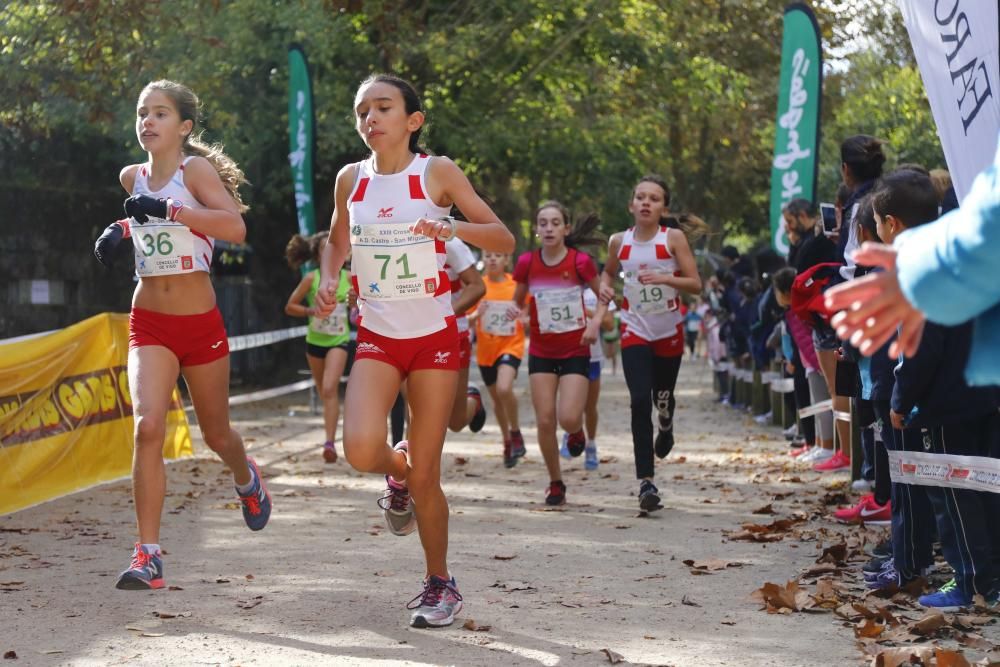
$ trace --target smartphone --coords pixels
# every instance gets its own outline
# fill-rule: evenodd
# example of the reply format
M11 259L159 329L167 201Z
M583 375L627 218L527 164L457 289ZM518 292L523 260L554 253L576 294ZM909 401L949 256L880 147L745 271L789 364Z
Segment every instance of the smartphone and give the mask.
M835 206L830 203L821 203L819 206L822 218L824 233L829 236L835 234L839 231L837 223Z

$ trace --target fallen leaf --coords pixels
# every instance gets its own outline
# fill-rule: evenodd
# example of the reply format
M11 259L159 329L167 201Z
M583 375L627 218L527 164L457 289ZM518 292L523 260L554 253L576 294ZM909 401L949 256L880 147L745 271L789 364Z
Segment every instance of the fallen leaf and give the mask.
M942 627L946 625L947 621L941 612L933 611L928 613L908 627L913 631L925 636L933 633Z
M774 509L772 504L767 504L752 511L752 514L759 515L772 515L776 513Z
M885 624L880 624L871 619L864 619L855 629L855 637L862 638L877 638L885 631Z
M528 583L519 581L515 581L499 582L499 581L490 587L495 587L503 589L507 591L518 591L537 590L533 586Z
M926 647L901 647L899 648L888 648L878 653L872 662L872 667L899 667L903 665L909 665L916 661L920 661L916 664L928 665L933 656L933 649Z
M625 661L625 657L607 648L604 648L600 650L611 664L619 664Z
M969 663L962 653L940 648L935 648L935 657L937 661L937 667L971 667Z
M695 570L700 570L715 571L724 570L731 567L742 567L745 563L737 561L730 561L722 559L695 560L689 559L682 561L683 564Z
M497 554L492 557L496 560L505 561L512 560L516 558L516 554L508 555L503 555Z
M154 611L153 615L158 617L162 619L169 619L183 617L190 617L193 613L190 611L182 611L178 612L172 611Z
M172 585L168 587L168 591L184 591L183 587L174 585Z
M15 651L11 650L4 652L3 658L6 659L18 659L18 657Z
M158 632L154 632L144 631L139 634L140 637L148 637L152 638L161 637L165 636L166 633Z
M812 602L808 592L800 587L797 581L792 579L783 587L777 584L769 582L753 593L751 597L764 603L766 608L769 613L779 612L784 609L791 611L798 611L807 606L811 606Z
M255 596L254 598L247 600L237 600L237 606L243 609L251 609L259 605L263 602L263 596Z
M472 631L487 632L491 631L491 626L487 625L480 625L476 623L473 619L468 619L462 626L464 629Z
M816 561L816 563L830 563L838 565L842 565L846 561L847 555L847 543L841 543L833 545L824 549L821 556Z
M682 604L689 606L697 607L701 607L701 605L692 600L689 596L685 595L681 599Z
M253 574L247 574L246 576L245 574L245 579L249 581L253 581L255 578Z
M241 509L242 506L240 502L227 502L221 508L229 510L234 510Z
M468 463L468 459L464 457L460 456L456 456L454 460L455 464L460 466Z

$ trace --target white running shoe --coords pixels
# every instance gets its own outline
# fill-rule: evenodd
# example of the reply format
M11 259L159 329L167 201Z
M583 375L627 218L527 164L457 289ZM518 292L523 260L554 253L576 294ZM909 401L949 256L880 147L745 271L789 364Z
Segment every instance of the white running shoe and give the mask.
M856 479L851 484L851 489L856 492L864 494L872 492L874 486L872 482L866 479Z
M404 536L413 532L417 526L411 498L406 485L397 481L390 476L386 474L387 489L377 501L379 506L383 511L384 518L389 529L394 535ZM404 440L397 444L394 449L405 453L408 449L408 441Z
M818 445L815 450L799 458L798 461L804 461L811 464L821 463L826 461L834 455L834 449L826 449Z
M454 577L447 580L435 575L430 575L424 582L424 590L406 605L412 611L410 625L416 628L441 627L449 625L454 622L455 616L462 611L463 599L457 588Z

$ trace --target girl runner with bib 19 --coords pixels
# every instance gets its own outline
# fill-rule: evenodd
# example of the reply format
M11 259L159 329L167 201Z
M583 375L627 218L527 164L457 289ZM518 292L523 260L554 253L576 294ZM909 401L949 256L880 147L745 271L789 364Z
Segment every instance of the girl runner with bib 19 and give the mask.
M216 146L208 146L193 135L200 103L192 91L181 84L163 80L149 83L138 97L136 131L140 145L149 155L148 163L126 166L119 175L122 186L131 195L125 202L126 219L109 226L95 244L95 256L108 266L122 238L132 237L138 281L129 320L128 377L134 417L133 491L139 536L130 567L120 574L116 584L119 589L156 589L164 587L162 555L159 545L161 513L165 495L166 479L162 454L170 399L180 373L184 376L205 443L220 456L232 472L247 526L258 531L267 524L272 504L255 462L246 455L242 438L229 424L229 351L226 333L209 274L215 238L241 243L247 234L241 212L245 210L236 188L244 181L242 170Z
M372 153L370 159L346 166L338 173L330 237L321 262L322 280L316 299L320 317L335 307L340 271L348 252L352 252L352 280L360 305L356 354L346 391L343 445L348 462L359 471L384 473L388 487L380 501L390 531L400 536L418 529L427 564L422 593L409 602L412 627L448 626L462 607L462 598L447 565L448 505L440 484L441 453L455 395L459 365L459 341L447 275L445 242L454 235L482 249L509 252L514 248L514 237L476 193L465 175L449 158L427 156L417 143L424 119L418 95L410 84L392 75L375 75L364 81L356 92L354 113L357 131ZM386 418L405 378L410 412L409 439L391 447L387 444ZM459 222L447 216L454 204L469 222Z
M335 439L339 415L339 383L347 362L350 338L349 325L349 294L350 286L349 273L342 268L336 296L337 304L330 314L323 318L316 317L316 295L320 281L320 272L317 267L302 278L286 303L285 312L292 317L308 317L308 328L306 336L306 358L317 390L322 398L325 433L326 438L322 452L323 459L328 463L335 463L338 458ZM295 234L286 246L286 259L293 270L298 270L305 262L312 260L318 264L323 248L327 244L328 233L323 232L307 237ZM301 304L304 298L307 305Z
M578 456L584 452L586 437L583 430L583 415L589 388L590 345L597 340L600 325L606 311L606 302L598 304L590 321L586 319L583 298L583 287L588 286L598 294L600 285L594 260L576 247L595 241L589 236L600 220L592 215L572 231L568 209L556 201L546 201L535 212L536 232L541 241L541 248L521 255L515 267L514 278L518 285L514 295L515 303L522 308L530 291L530 311L529 378L539 444L550 479L545 499L546 505L557 506L566 502L566 487L562 479L556 430L557 422L570 434L567 444L571 456Z
M640 479L639 504L642 510L651 511L661 508L660 493L654 483L654 455L665 459L673 446L674 391L684 349L683 320L679 310L679 290L697 295L701 290L701 280L685 232L669 226L667 219L670 193L666 183L657 176L645 176L634 188L629 206L635 225L628 230L614 234L610 239L608 257L602 277L602 299L614 298L613 282L620 269L624 271L624 296L620 313L622 325L621 350L623 368L630 397L632 435L637 479ZM680 226L703 231L705 224L692 216L681 216ZM650 416L655 405L659 430L654 443Z

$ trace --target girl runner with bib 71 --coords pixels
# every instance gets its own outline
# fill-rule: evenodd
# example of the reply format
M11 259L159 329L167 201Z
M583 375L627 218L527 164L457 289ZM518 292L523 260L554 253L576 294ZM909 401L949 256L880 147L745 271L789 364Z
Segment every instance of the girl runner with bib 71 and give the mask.
M659 492L654 483L654 448L657 458L666 458L673 446L674 391L684 348L679 291L697 294L701 292L701 280L685 232L668 226L669 188L658 176L645 176L634 188L629 206L635 225L625 231L613 234L610 238L608 256L602 276L601 298L614 299L613 282L620 269L624 271L624 297L620 314L622 325L621 350L623 367L630 396L631 424L637 478L641 481L639 496L640 510L649 511L661 508ZM705 223L692 216L682 216L681 225L702 231ZM650 417L655 405L659 431L654 443Z
M462 598L447 565L448 505L440 484L441 453L455 395L459 365L459 339L445 266L445 241L454 235L485 250L512 252L514 237L475 191L463 172L449 158L428 156L417 144L424 118L418 94L408 82L391 75L375 75L362 82L355 96L355 128L372 153L369 159L343 167L337 177L330 239L322 256L317 308L321 317L335 306L340 270L350 249L352 253L352 280L360 306L356 357L346 390L343 441L345 457L356 470L385 474L387 489L379 502L390 530L400 536L418 529L427 565L422 592L406 606L412 610L410 624L415 627L449 626L462 607ZM391 447L387 444L386 418L405 378L410 412L409 439ZM447 217L452 205L458 206L468 223Z

